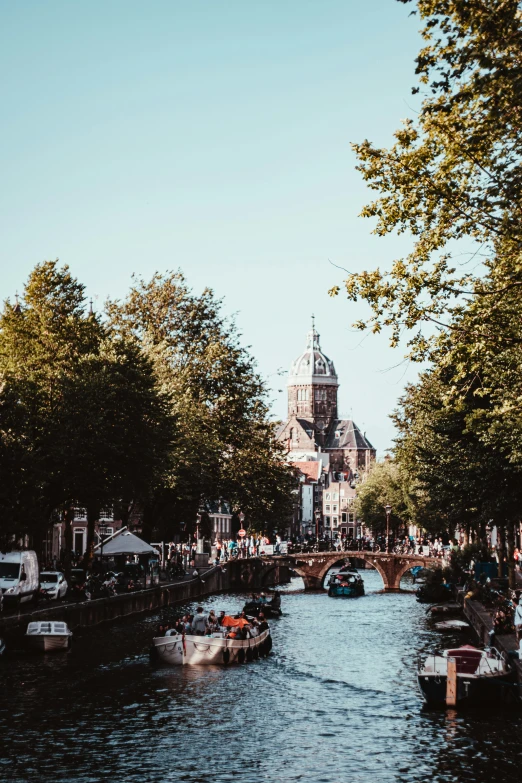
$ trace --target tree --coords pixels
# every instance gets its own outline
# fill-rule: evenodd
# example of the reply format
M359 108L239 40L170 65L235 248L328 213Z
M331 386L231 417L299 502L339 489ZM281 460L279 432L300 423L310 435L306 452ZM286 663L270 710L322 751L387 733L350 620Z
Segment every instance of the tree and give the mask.
M417 11L425 24L422 34L426 42L416 61L421 86L413 92L425 91L416 120L408 119L395 134L396 142L390 149L376 149L368 140L353 146L359 161L358 169L371 189L379 192L377 199L365 207L361 215L377 219L375 233L382 236L394 231L411 234L413 243L409 256L396 260L388 274L377 270L348 275L344 285L349 299L365 298L373 310L369 321L357 324L361 328L372 327L375 332L388 325L392 330L392 344L397 345L404 329L416 330L410 341L412 358L425 358L433 342L421 327L428 322L450 329L459 337L466 325L452 322L461 314L464 300L486 300L486 319L475 323L470 333L479 341L495 341L505 336L489 329L487 308L501 303L506 295L522 287L522 122L522 71L519 63L522 46L522 21L518 0L417 0ZM462 273L461 259L454 261L464 250L475 267ZM338 285L330 293L338 294Z
M410 511L407 494L405 477L396 463L390 459L385 461L374 463L369 472L358 486L356 502L356 513L366 526L370 528L375 536L382 534L386 531L386 518L385 507L388 503L392 508L390 519L390 528L396 534L400 527L406 526L410 520Z
M0 376L4 384L15 395L17 408L25 414L20 434L24 449L23 459L26 465L26 474L35 485L31 494L34 499L33 516L19 526L21 532L32 532L38 549L53 509L63 509L66 523L65 535L66 549L70 552L72 541L71 527L73 498L68 494L59 469L60 460L55 453L56 444L54 437L61 404L64 385L75 373L81 361L98 348L101 337L100 324L86 314L84 288L70 273L66 266L60 269L56 261L37 265L30 275L20 304L13 305L8 301L0 318Z
M190 534L194 532L197 512L202 502L222 497L231 501L234 510L243 509L251 514L252 525L260 526L278 523L287 503L286 488L291 471L285 464L282 452L276 444L269 421L265 386L257 371L254 360L240 343L240 337L233 322L222 317L222 304L208 288L198 296L192 292L181 271L164 275L155 274L150 282L136 280L125 302L109 302L108 313L112 328L122 335L138 340L153 365L161 386L168 394L179 428L179 437L172 450L170 476L150 498L144 512L148 529L163 530L168 537L182 529Z
M7 301L0 322L0 374L3 384L0 400L0 470L6 479L6 490L0 501L8 511L3 523L5 532L32 533L37 548L50 522L52 511L59 510L65 522L65 571L69 571L72 546L72 523L75 505L86 506L88 517L88 551L91 555L95 525L101 506L118 502L123 505L146 498L168 469L175 433L175 422L167 394L161 391L151 361L147 359L136 342L112 332L91 313L86 312L84 287L56 262L46 262L35 267L25 288L21 303L14 307ZM21 509L27 513L22 520Z
M415 517L426 528L439 532L443 525L451 535L457 526L482 543L486 542L486 527L489 521L498 527L502 546L505 531L508 543L508 560L512 583L514 579L512 530L520 517L520 505L522 501L522 466L510 459L510 455L499 443L486 444L474 425L491 409L491 401L487 394L477 394L478 379L473 375L467 378L467 393L456 397L451 393L456 377L462 378L463 367L452 362L456 355L449 351L436 366L422 375L418 383L408 388L394 417L399 430L395 452L397 461L410 483L414 499Z

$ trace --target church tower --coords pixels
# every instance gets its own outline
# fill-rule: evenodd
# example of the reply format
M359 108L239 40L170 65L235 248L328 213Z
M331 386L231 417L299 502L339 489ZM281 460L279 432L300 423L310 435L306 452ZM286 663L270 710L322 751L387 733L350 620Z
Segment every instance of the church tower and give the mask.
M339 384L333 363L321 350L319 335L313 322L312 328L307 335L306 349L292 364L288 378L288 415L289 419L294 417L312 425L312 429L316 432L319 442L323 433L327 432L332 422L337 419L337 392Z

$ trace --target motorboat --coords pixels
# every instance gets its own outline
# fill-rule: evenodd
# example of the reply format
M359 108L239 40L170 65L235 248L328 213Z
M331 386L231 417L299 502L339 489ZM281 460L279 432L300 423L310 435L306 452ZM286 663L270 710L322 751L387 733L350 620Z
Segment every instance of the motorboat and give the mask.
M364 583L357 570L346 566L338 572L332 575L328 583L328 595L331 597L356 597L365 595L364 587Z
M457 619L450 619L435 623L435 628L438 630L450 631L457 630L464 630L470 627L469 623L465 621Z
M69 649L72 637L72 633L65 622L45 621L30 622L25 635L28 642L32 648L45 652L63 650Z
M268 618L280 617L282 615L281 604L281 597L279 593L275 592L270 600L267 600L262 592L260 598L254 597L243 606L243 611L247 615L257 617L261 612Z
M255 637L244 639L229 638L225 632L214 633L210 636L202 636L181 634L174 630L168 630L164 636L154 638L151 650L151 660L171 665L227 665L231 663L243 663L267 656L272 648L272 641L269 628Z
M458 648L445 650L440 653L428 657L418 671L418 684L427 703L434 706L454 706L515 703L518 699L518 688L515 671L506 658L494 648L478 649L468 644Z

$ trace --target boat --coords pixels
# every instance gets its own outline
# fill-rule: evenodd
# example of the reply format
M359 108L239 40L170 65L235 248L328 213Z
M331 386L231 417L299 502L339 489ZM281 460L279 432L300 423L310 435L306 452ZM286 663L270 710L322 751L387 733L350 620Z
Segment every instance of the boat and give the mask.
M435 623L435 628L438 630L462 630L466 629L470 627L469 623L465 621L457 619L451 619Z
M441 653L429 656L421 667L418 673L418 682L422 693L427 703L434 706L479 706L483 704L501 704L515 703L518 699L518 688L515 671L503 655L494 648L488 648L481 650L470 645L465 645L458 648L445 650Z
M231 663L242 663L267 656L272 648L272 641L269 628L258 636L243 640L228 638L224 632L215 633L210 636L201 636L180 634L174 630L168 630L164 636L154 638L151 650L151 659L171 665L227 665Z
M244 605L243 610L246 615L256 617L262 612L266 618L280 617L282 615L281 604L281 597L279 593L275 592L270 601L260 600L255 597ZM261 598L264 598L264 593L261 593Z
M65 622L43 621L37 622L29 622L25 637L32 648L45 652L63 650L69 649L72 637L72 633Z
M356 597L365 595L364 587L364 583L357 570L349 567L343 567L340 571L330 577L328 584L328 595L331 597Z

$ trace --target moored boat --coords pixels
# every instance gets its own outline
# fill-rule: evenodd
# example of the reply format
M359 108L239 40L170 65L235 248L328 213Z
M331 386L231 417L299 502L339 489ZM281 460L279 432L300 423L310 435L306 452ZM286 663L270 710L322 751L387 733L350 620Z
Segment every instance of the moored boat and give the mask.
M210 636L184 635L172 630L167 631L166 636L154 638L151 650L151 658L170 665L226 665L230 663L242 663L264 657L269 654L272 647L272 641L269 629L263 631L257 636L246 639L229 638L224 632L215 633Z
M365 595L364 587L364 583L357 570L347 567L343 567L338 573L331 575L328 585L328 595L331 597L356 597Z
M42 621L29 623L25 637L32 648L45 652L69 649L71 643L72 633L65 622Z
M261 613L268 618L280 617L282 615L281 604L281 597L279 593L275 592L270 600L266 600L266 595L262 592L260 598L254 597L244 605L243 610L247 615L257 617Z
M518 701L518 687L516 683L516 673L502 654L493 648L481 650L469 645L465 645L459 648L444 650L441 654L429 656L421 667L418 673L418 682L423 695L428 704L435 706L478 706L484 704L509 704Z

